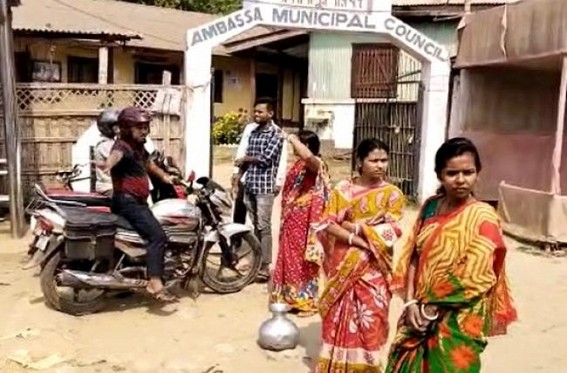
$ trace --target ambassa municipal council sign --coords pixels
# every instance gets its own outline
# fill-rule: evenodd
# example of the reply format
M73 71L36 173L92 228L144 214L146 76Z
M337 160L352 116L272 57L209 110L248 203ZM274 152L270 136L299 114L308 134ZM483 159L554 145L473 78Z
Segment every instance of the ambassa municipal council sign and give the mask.
M251 24L261 24L295 28L301 28L315 30L319 29L343 31L364 32L384 32L395 34L399 39L404 39L425 54L440 60L448 59L443 54L443 50L431 40L398 20L387 11L376 11L376 4L384 3L382 1L362 0L264 0L260 3L255 0L249 0L242 10L229 15L195 30L190 38L189 45L195 46L204 42L222 39L226 41L227 35L234 35L240 30L244 30ZM368 10L371 4L373 10Z
M373 30L377 27L374 23L369 14L362 14L350 12L295 8L279 7L271 7L268 9L256 6L255 7L247 8L205 26L196 30L193 34L191 42L191 46L199 44L205 41L211 40L231 32L236 29L241 29L252 23L261 24L278 25L311 29L321 27L347 31L351 30L356 31Z
M392 5L392 0L244 0L243 3L245 8L252 5L264 5L286 6L290 7L308 9L308 8L321 10L334 11L361 12L386 12L391 13Z
M391 0L243 0L243 10L234 13L202 28L197 30L193 35L190 46L192 46L228 33L233 30L243 28L252 23L261 24L281 24L285 26L305 28L315 28L319 27L352 30L356 29L360 31L377 29L371 20L371 15L379 13L384 14L391 14Z

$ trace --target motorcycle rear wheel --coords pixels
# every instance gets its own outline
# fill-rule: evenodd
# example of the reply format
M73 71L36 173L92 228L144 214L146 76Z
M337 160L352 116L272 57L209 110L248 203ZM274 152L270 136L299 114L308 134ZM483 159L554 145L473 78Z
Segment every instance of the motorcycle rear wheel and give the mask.
M251 231L233 238L239 238L248 244L250 251L252 257L249 264L250 268L245 276L238 277L233 281L225 281L211 274L212 271L208 271L206 267L207 258L211 255L211 249L215 246L212 244L208 244L204 253L204 261L202 265L202 280L205 285L216 293L225 294L239 292L257 278L257 275L262 263L262 252L260 243L256 236Z
M40 275L40 286L47 304L55 310L71 315L78 316L97 312L103 309L105 305L105 292L101 292L101 294L93 299L85 302L79 302L72 299L67 299L61 296L57 289L57 285L55 277L63 262L61 252L57 252L49 258L42 269Z

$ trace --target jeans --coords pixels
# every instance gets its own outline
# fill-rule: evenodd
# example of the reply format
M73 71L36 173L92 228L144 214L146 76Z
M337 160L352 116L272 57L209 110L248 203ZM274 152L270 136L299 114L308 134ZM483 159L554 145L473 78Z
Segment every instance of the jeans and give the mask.
M244 202L244 186L239 180L238 185L238 192L234 203L233 222L242 224L246 224L247 211L247 207Z
M125 218L141 237L148 242L147 251L147 270L149 278L156 277L162 277L164 273L164 252L167 241L166 234L146 203L137 199L130 194L122 193L115 193L113 196L113 201L112 212Z
M271 194L253 195L255 194L245 193L245 203L252 220L255 229L255 233L261 243L263 266L268 266L272 261L272 228L271 224L273 204L275 196Z

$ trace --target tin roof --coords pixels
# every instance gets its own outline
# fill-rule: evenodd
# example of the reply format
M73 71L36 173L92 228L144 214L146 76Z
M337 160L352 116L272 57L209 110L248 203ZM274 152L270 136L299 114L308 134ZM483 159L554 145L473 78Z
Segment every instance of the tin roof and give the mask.
M13 27L15 31L34 33L48 33L62 37L77 38L81 37L120 40L127 40L129 46L176 51L184 51L186 43L185 39L187 30L207 23L217 18L217 15L206 14L112 0L21 0L21 5L13 9ZM239 42L248 44L254 40L261 44L263 38L277 34L280 39L282 30L271 27L258 26L227 41L234 49ZM393 0L394 14L397 8L420 6L430 7L463 5L465 0ZM500 5L518 0L472 0L472 5ZM228 51L222 44L214 48L213 53L219 55L227 55Z
M461 68L509 63L514 64L530 62L541 69L559 70L561 58L567 53L567 36L565 19L567 19L567 2L563 0L529 0L505 7L501 7L474 13L467 18L461 34L455 66Z
M54 0L22 0L20 6L13 9L13 29L16 31L21 31L33 33L46 33L93 36L107 37L113 39L129 39L141 37L138 33L104 20L86 11L82 11L69 2ZM74 0L73 4L81 2Z
M393 6L396 7L421 6L451 6L460 5L464 6L466 0L393 0ZM471 5L502 5L507 4L514 3L521 0L471 0Z
M14 8L13 27L15 31L21 31L65 34L90 36L97 35L129 40L127 45L136 47L177 51L184 51L186 44L186 31L191 28L200 26L219 17L215 15L184 11L174 9L136 4L113 0L21 0L21 6ZM257 27L238 36L230 41L246 40L252 37L273 32L272 28L266 27ZM218 46L212 51L219 56L228 54L223 46Z

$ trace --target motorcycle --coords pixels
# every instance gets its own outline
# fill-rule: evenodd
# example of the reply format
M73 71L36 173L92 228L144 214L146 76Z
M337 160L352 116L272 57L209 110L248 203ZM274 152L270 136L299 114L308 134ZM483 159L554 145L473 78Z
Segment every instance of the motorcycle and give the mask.
M81 176L84 165L76 164L69 170L59 170L56 174L56 180L60 183L62 187L51 187L45 189L46 194L53 199L60 201L65 201L78 202L83 204L98 211L106 211L111 205L111 201L107 196L94 192L83 192L75 191L73 185L74 183L79 181L90 180L92 176Z
M57 204L61 206L74 207L85 207L90 210L109 213L111 212L112 199L106 196L95 192L79 192L74 190L73 183L91 178L90 176L86 177L81 177L81 169L85 166L76 164L71 170L61 170L56 173L56 178L60 183L62 187L51 187L44 190L45 194L49 197ZM36 244L45 230L45 227L37 225L37 221L35 217L37 210L42 208L44 204L35 199L27 206L26 211L30 217L30 229L33 235L32 243L29 246L28 255L32 258L30 262L24 266L24 269L29 269L37 266L37 249ZM151 201L155 203L168 198L176 198L185 199L187 196L182 186L178 185L174 186L167 184L156 178L151 177L151 181L154 186L151 197ZM151 154L150 159L166 172L175 176L180 176L182 173L171 157L165 156L162 152L157 151Z
M90 209L103 212L110 212L111 203L111 199L101 194L94 192L79 192L74 190L73 185L77 181L90 180L92 176L81 177L82 169L85 165L76 164L71 170L61 170L56 173L56 179L62 184L62 188L46 188L45 192L48 196L57 201L76 202L86 205ZM154 203L167 198L185 198L183 187L167 185L157 178L150 176L153 187L152 194L152 202ZM177 176L181 175L181 171L170 156L165 156L162 152L156 151L150 155L150 159L165 171L173 175Z
M106 297L112 293L141 289L147 287L145 260L145 242L125 220L113 214L93 211L80 207L62 204L46 195L40 187L35 185L36 198L44 203L44 208L38 209L35 214L43 231L35 246L41 254L37 261L41 267L40 285L47 303L55 309L68 314L79 315L101 311L105 306ZM211 179L203 177L196 180L193 172L186 181L181 181L188 199L163 199L150 208L163 227L168 239L165 255L165 272L164 279L166 287L179 286L192 292L192 296L198 296L201 283L220 294L238 292L254 280L261 266L261 248L258 240L249 227L231 222L231 212L232 202L229 193ZM60 288L67 288L72 294L68 297Z

